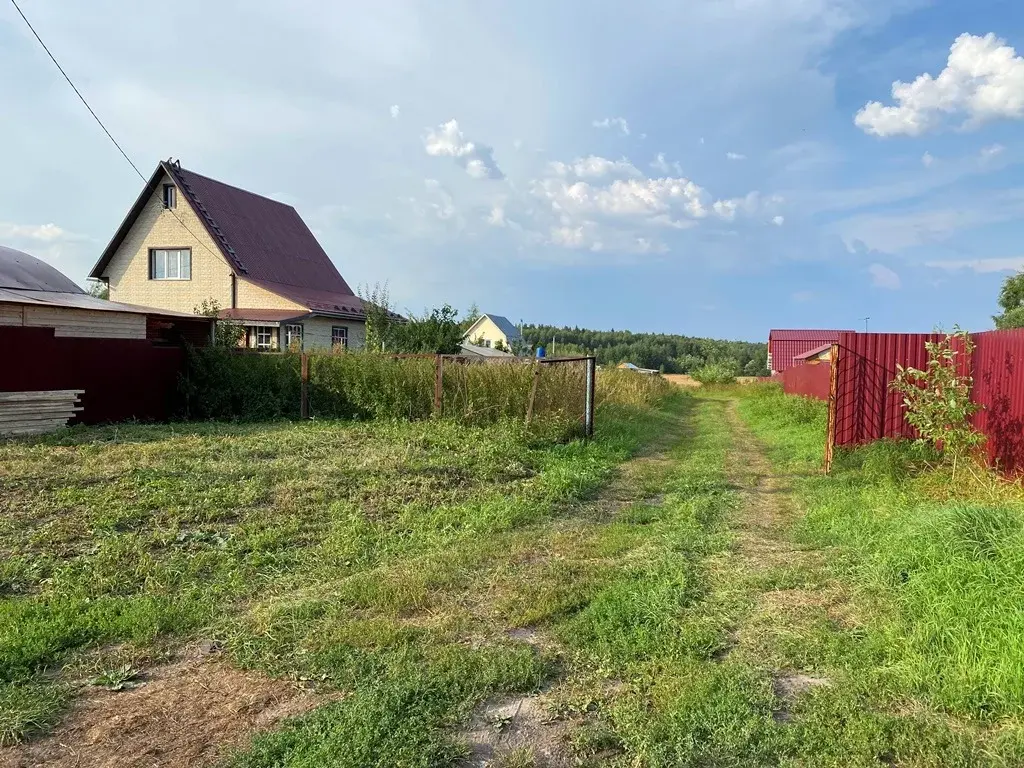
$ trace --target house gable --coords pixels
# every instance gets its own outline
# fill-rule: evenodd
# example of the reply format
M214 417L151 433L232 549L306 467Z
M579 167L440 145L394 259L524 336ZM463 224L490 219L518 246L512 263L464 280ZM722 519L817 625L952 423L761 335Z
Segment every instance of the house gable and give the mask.
M179 193L173 211L163 205L163 185L175 185L174 180L162 169L151 180L91 275L108 281L111 300L191 313L204 300L215 300L222 307L231 307L233 271L185 195ZM179 249L190 248L191 278L186 280L155 280L150 278L150 250L155 249Z

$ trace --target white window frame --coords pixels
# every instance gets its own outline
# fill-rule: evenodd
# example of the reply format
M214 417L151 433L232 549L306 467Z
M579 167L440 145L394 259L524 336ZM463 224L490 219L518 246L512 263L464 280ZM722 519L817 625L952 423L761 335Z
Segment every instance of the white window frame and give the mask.
M283 326L284 332L284 350L291 350L293 341L297 340L299 344L299 349L303 349L303 326L300 324L287 324Z
M149 250L149 279L164 281L186 281L191 280L191 248L154 248Z
M339 348L344 349L348 349L348 332L349 330L347 326L332 326L331 333L331 348L335 349Z
M176 208L177 194L177 187L173 184L164 184L162 191L162 200L164 207L169 209Z
M260 350L273 350L273 341L275 334L275 328L271 326L252 326L253 348ZM265 336L265 342L260 341Z

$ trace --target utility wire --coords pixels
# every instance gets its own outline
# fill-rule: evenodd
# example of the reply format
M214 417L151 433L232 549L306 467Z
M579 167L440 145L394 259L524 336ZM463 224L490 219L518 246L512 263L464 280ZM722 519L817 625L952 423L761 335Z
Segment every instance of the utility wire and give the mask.
M121 154L137 174L146 182L146 179L100 119L49 49L21 9L16 0L11 1L18 13L43 49L89 112Z
M111 133L70 78L23 12L16 0L11 0L12 4L35 38L94 119L138 176L145 182L150 181L142 173ZM221 257L223 255L214 252L199 238L171 208L166 208L200 245L215 256Z

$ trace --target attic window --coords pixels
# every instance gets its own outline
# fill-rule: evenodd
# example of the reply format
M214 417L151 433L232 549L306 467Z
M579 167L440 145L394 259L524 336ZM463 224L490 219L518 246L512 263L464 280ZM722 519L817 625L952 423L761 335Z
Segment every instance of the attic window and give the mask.
M163 204L165 208L172 209L176 207L176 187L172 184L165 184L163 187Z

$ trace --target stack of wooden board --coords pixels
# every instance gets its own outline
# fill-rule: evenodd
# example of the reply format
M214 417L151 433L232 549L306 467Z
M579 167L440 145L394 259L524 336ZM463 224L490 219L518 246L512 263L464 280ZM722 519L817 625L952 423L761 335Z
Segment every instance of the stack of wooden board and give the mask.
M0 436L38 434L53 431L66 426L69 419L83 409L77 406L79 396L83 394L83 390L60 390L56 391L22 392L0 392Z

